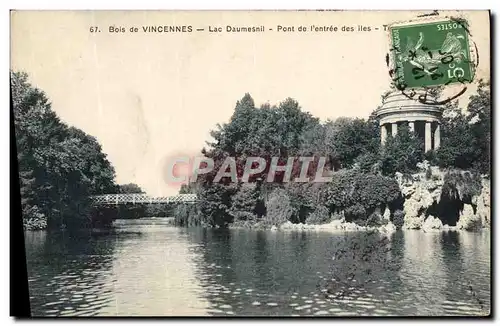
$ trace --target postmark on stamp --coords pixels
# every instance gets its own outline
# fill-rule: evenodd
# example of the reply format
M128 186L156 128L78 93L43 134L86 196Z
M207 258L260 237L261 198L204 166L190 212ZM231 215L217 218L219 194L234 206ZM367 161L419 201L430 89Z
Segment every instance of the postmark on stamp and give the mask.
M418 88L451 84L456 83L470 83L474 75L474 63L471 58L469 35L466 21L452 18L443 20L402 24L390 26L389 30L392 47L394 81L404 88Z

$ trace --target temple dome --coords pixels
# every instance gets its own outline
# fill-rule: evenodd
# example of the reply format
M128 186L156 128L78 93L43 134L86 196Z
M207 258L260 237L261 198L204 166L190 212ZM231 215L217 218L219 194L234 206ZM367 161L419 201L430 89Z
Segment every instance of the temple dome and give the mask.
M393 123L409 121L422 121L439 122L442 115L443 110L442 106L422 103L418 100L418 95L413 99L408 98L407 96L396 90L395 92L389 93L384 100L382 106L375 112L380 121L380 126L389 123Z

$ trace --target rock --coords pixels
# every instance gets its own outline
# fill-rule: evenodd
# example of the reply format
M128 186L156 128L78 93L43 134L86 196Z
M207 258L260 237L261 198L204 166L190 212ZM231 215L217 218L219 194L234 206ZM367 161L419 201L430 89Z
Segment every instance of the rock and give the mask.
M324 225L324 227L325 229L340 230L344 221L342 220L334 220L329 223Z
M391 233L394 232L396 232L397 228L392 222L390 222L385 226L387 231Z
M342 229L343 229L347 231L352 231L359 230L359 226L357 224L350 222L345 222L344 224L343 222Z
M460 214L457 224L457 229L471 231L479 229L482 227L482 222L481 217L474 213L474 210L471 204L464 204L463 210Z
M456 231L457 229L457 227L455 226L449 226L448 224L444 224L446 225L443 225L442 230L445 231Z
M490 203L491 199L490 190L490 180L486 179L482 179L482 189L481 194L477 197L476 202L477 206L476 207L476 213L479 217L483 226L486 227L491 227L491 208Z
M276 231L278 229L274 224L271 228L271 231Z
M420 172L412 175L411 178L405 177L400 173L396 173L395 176L404 199L403 209L405 214L403 229L422 229L424 222L426 213L430 207L440 202L442 190L444 182L444 173L437 167L430 166L429 162L425 161L417 165ZM427 222L426 228L432 227L432 229L439 228L439 223L433 218ZM429 169L431 173L430 178L428 173Z
M290 229L294 229L296 228L294 224L292 222L288 221L286 221L286 222L281 225L280 224L280 229L286 230Z
M297 224L300 229L307 229L312 230L310 229L315 229L320 225L304 224L300 223L298 224Z
M429 162L426 160L422 161L424 162L418 163L416 165L417 169L418 169L423 172L426 172L427 170L430 166Z
M406 215L405 214L404 223L402 229L421 229L422 225L423 225L424 219L425 217L422 215L414 217L413 217Z
M391 213L389 208L387 207L386 207L383 215L383 219L384 219L389 221L390 219Z
M438 218L431 215L429 215L425 220L422 226L422 229L426 231L434 230L438 230L442 229L443 225L441 220Z
M395 225L391 222L388 223L388 224L381 226L378 229L379 232L386 233L390 233L388 234L395 232L397 229Z

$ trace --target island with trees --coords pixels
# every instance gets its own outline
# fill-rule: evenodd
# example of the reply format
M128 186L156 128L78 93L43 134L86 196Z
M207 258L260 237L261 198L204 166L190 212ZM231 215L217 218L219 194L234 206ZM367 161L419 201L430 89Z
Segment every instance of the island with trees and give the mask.
M176 223L182 226L273 228L300 226L341 225L345 228L379 227L476 229L490 226L490 184L491 104L489 84L482 81L464 109L455 102L447 103L442 121L441 148L424 154L422 141L404 125L393 138L389 135L383 147L380 142L380 128L374 111L367 119L339 117L333 120L322 121L304 110L295 99L289 98L276 105L267 104L257 105L248 93L239 100L229 121L216 127L211 133L213 139L200 153L215 161L214 172L223 162L225 157L235 157L240 173L246 157L281 158L304 156L327 158L326 169L333 179L326 183L306 183L283 182L283 173L277 172L275 183L262 182L267 170L252 176L248 182L231 182L226 177L214 183L215 172L198 176L197 182L182 187L180 193L197 193L198 204L146 206L129 210L96 209L91 203L90 196L111 193L143 193L136 184L116 185L114 169L96 138L62 122L53 110L44 92L32 86L26 73L11 72L11 89L20 185L23 223L26 229L64 228L75 229L109 225L116 217L174 216ZM294 168L292 175L300 172Z

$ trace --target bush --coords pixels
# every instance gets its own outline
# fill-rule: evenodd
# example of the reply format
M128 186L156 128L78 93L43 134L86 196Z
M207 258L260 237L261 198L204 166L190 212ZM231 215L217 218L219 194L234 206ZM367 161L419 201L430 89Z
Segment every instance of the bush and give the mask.
M233 218L234 216L233 224L239 221L247 221L249 222L256 221L257 217L254 213L242 211L232 212Z
M433 176L432 171L430 166L429 166L426 171L426 172L425 176L427 180L430 180L432 177Z
M292 219L294 212L288 195L284 189L276 188L270 195L268 200L266 204L267 210L267 214L264 218L262 222L267 225L271 225L278 226Z
M236 191L236 187L232 184L227 185L214 183L200 186L198 193L198 206L200 214L204 221L204 223L211 226L226 227L232 222L233 217L230 213L230 210L232 197Z
M356 204L344 210L345 217L347 222L353 222L357 224L363 223L360 221L366 220L366 211L364 207L360 204Z
M444 181L442 191L442 196L445 196L450 199L454 199L459 200L466 203L472 203L472 198L473 198L481 193L482 187L481 178L479 174L475 174L467 171L455 170L449 170L444 177Z
M257 187L255 183L243 183L232 197L232 204L230 209L230 213L233 217L233 221L244 220L254 220L256 217L255 211L256 212L259 200L259 192Z
M327 191L327 198L326 205L333 211L339 211L344 209L346 220L351 220L368 219L366 213L375 211L375 209L384 207L395 202L400 198L401 194L397 181L392 178L378 175L368 174L363 174L352 170L335 173Z
M307 217L305 223L315 225L320 224L324 224L330 222L330 216L328 208L323 205L320 205Z
M145 205L144 210L144 216L147 217L169 217L173 215L173 211L174 211L173 207L169 204L148 204L150 205Z
M345 218L343 210L342 212L338 213L339 212L334 212L330 217L330 221L340 220L344 220Z
M380 159L379 155L374 153L369 152L367 153L362 154L356 158L355 162L359 168L361 172L366 173L371 173L375 174L379 173L380 169Z
M402 126L398 130L396 137L389 137L386 142L381 154L381 166L383 175L393 176L395 172L406 173L411 173L415 172L417 163L422 161L424 156L424 151L422 142L418 139L414 133L408 131L408 127Z
M293 216L292 223L305 223L308 216L319 206L325 204L326 200L325 196L328 185L327 183L292 183L285 184L284 189L289 196L293 212L297 212Z
M399 229L404 225L404 221L405 213L403 210L396 210L393 214L392 221L395 226Z
M377 212L373 212L375 213L370 214L364 223L364 226L382 226L387 224L388 223L387 220L385 220L381 214Z
M202 217L197 206L192 204L178 204L174 209L174 220L176 225L187 227L190 226L199 226L204 224Z

